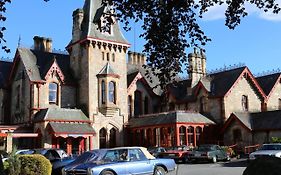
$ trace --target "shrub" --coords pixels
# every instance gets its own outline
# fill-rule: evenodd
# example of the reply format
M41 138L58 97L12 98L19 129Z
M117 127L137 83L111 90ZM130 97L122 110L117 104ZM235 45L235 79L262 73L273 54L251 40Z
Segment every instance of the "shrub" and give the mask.
M14 148L9 157L4 165L4 168L6 168L5 172L6 171L8 175L19 175L20 173L21 168L21 164L19 158L19 156L15 154L16 152L16 148Z
M225 146L220 147L230 156L233 157L235 156L235 152L231 147Z
M272 137L271 139L273 143L281 143L281 138L276 137Z
M19 157L21 164L21 174L30 175L39 175L37 174L44 175L51 175L52 170L52 166L49 160L42 155L36 154L32 154L34 155L20 155Z

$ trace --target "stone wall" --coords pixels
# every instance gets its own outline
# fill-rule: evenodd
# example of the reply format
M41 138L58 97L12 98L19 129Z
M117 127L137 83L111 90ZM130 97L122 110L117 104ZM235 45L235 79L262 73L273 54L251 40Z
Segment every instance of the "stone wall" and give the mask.
M278 84L274 87L276 88L273 88L271 93L268 99L267 104L267 110L271 111L272 110L280 110L280 106L279 102L280 104L281 94L281 84L279 81Z

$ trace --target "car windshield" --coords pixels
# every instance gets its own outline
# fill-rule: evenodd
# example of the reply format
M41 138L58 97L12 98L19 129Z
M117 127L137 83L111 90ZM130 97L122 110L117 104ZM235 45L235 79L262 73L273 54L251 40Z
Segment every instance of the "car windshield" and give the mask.
M104 156L105 152L105 150L92 150L94 151L89 151L84 153L76 158L75 161L71 162L74 164L81 163L90 162L94 161L99 160Z
M213 149L209 146L200 146L195 150L198 151L210 151Z
M273 145L267 144L269 145L263 145L260 150L281 150L281 145Z

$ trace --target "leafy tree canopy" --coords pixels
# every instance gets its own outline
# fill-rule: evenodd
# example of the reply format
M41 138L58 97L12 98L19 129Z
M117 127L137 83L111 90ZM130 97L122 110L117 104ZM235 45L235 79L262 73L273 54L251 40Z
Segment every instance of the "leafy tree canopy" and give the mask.
M125 24L125 29L130 31L130 25L129 21L142 22L141 26L144 32L140 36L146 40L146 44L144 46L144 52L147 56L148 66L159 71L155 71L155 75L160 79L160 84L163 88L168 83L172 81L175 76L180 72L182 72L181 66L188 63L187 56L185 52L186 48L194 47L203 48L206 43L210 40L205 34L198 24L197 20L203 16L203 14L207 12L209 8L213 6L226 4L227 8L225 12L225 25L230 29L235 29L236 26L240 24L242 18L248 15L245 8L245 3L249 3L266 12L270 11L277 14L281 9L275 0L103 0L103 3L114 7L115 12L118 19ZM11 3L11 0L0 0L0 21L3 22L6 18L4 14L6 10L5 6L7 3ZM4 33L6 29L3 24L0 28L0 43L2 47L6 52L11 52L5 44Z

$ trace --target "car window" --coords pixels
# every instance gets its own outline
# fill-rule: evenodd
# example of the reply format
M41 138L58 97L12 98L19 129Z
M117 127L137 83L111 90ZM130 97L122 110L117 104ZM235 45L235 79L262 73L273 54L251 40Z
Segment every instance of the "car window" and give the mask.
M120 160L120 152L119 154L118 150L108 150L105 155L103 159L105 162L118 161Z
M140 161L147 160L147 159L146 157L140 149L129 149L130 162L131 161Z
M44 156L48 159L50 160L59 159L60 159L60 157L58 153L54 150L48 150L45 154Z

